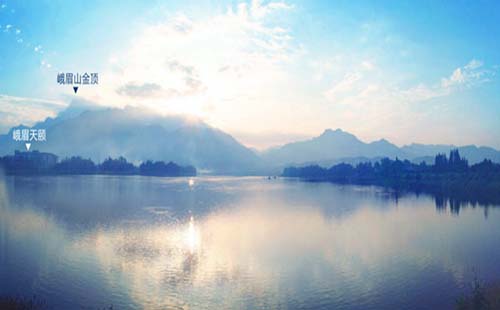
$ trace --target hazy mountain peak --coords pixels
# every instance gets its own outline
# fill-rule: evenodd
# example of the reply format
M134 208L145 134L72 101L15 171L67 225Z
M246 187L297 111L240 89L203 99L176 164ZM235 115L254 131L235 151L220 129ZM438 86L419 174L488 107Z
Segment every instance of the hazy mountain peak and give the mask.
M173 161L179 164L188 164L193 165L200 169L229 174L254 173L258 169L259 159L254 152L246 148L229 135L208 125L200 120L178 115L161 115L149 110L139 109L135 107L107 108L83 111L73 114L69 118L57 117L51 121L45 121L37 125L47 130L47 141L42 143L33 142L32 149L53 153L62 158L70 156L81 156L99 162L110 156L115 158L119 156L123 156L133 162L140 162L146 160L152 160ZM24 144L12 140L10 135L0 135L0 149L1 155L11 154L17 149L24 149Z
M381 139L377 140L370 143L370 144L381 145L395 145L393 144L384 138Z
M320 136L307 140L287 144L278 148L269 149L261 154L262 156L271 163L285 165L293 163L297 164L306 163L316 163L328 161L332 162L338 160L347 160L351 158L376 158L385 157L415 160L424 157L432 157L439 153L447 153L452 149L458 148L452 145L428 145L415 143L401 147L396 146L386 139L382 139L368 143L363 142L353 135L340 129L326 129ZM458 147L460 154L473 163L481 161L486 158L500 163L500 152L491 148L480 148L473 146Z
M344 140L346 139L348 140L359 141L356 136L339 128L338 128L334 130L330 129L325 129L323 133L321 135L317 137L312 139L313 140L326 140L324 139L331 140L336 140L340 139Z
M338 128L334 130L330 128L328 128L323 131L323 133L319 136L329 136L329 135L345 133L347 133L342 130L343 129Z

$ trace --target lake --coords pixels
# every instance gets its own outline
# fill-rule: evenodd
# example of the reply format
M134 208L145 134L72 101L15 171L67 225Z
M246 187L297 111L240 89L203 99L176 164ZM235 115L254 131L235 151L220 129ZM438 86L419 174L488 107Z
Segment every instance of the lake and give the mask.
M326 309L452 309L458 296L467 291L475 275L487 282L500 280L500 207L473 205L413 194L402 195L377 187L347 186L324 183L311 183L288 179L268 179L260 177L213 177L171 178L128 176L91 176L23 177L16 176L0 179L0 296L38 296L54 309L97 309L111 306L115 309L259 309L270 308L293 309L309 308Z

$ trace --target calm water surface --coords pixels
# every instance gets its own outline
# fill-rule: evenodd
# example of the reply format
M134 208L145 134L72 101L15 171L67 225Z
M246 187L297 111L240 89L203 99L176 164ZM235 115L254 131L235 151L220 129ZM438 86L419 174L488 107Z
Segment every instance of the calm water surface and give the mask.
M70 176L66 177L6 177L0 181L0 295L41 297L54 309L95 309L113 305L114 309L226 309L243 308L394 309L452 309L456 298L468 287L475 272L485 281L500 281L500 208L466 205L449 207L429 196L408 195L400 197L377 187L344 186L322 183L307 183L283 179L213 177L179 178L92 176Z

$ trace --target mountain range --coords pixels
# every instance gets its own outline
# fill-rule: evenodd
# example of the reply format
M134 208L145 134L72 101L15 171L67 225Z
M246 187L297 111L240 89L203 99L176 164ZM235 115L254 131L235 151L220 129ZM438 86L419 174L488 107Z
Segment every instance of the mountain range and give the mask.
M97 162L101 162L108 157L114 158L122 156L131 161L138 162L149 160L158 160L173 161L182 165L192 165L203 171L225 174L256 173L261 160L255 153L241 144L229 135L200 121L179 116L159 116L136 108L114 109L88 110L82 111L78 109L70 108L76 111L65 111L55 118L49 118L42 122L36 124L31 128L46 129L47 142L32 142L32 149L53 153L63 158L76 155L91 159ZM24 150L24 143L14 141L11 134L14 129L27 128L21 125L10 130L8 134L0 136L0 155L12 154L16 149Z
M271 162L280 165L288 165L292 164L296 165L316 163L323 166L327 166L342 162L355 163L365 161L374 161L384 157L406 159L416 162L424 161L429 162L433 161L436 154L441 153L447 154L451 149L458 149L461 155L469 160L470 163L476 163L485 159L489 159L496 162L500 162L500 151L489 147L479 147L472 145L465 146L443 145L412 144L399 147L384 139L368 143L363 142L353 135L340 129L333 130L327 129L319 136L308 140L290 143L279 147L272 148L262 152L261 157L267 162Z
M500 163L500 152L490 147L412 144L399 147L384 139L368 143L363 142L353 135L340 129L333 130L327 129L320 136L307 140L290 143L258 152L245 147L230 135L199 120L180 116L162 116L136 108L112 109L97 109L89 106L71 105L54 118L49 118L30 127L21 125L11 128L7 134L0 136L0 155L12 154L16 150L24 150L24 143L13 141L12 130L25 128L46 129L47 142L32 142L32 149L54 153L62 158L77 155L100 162L109 157L123 156L129 160L137 163L146 160L173 161L182 165L192 165L202 172L218 174L275 174L288 165L318 164L324 166L329 166L341 162L353 163L378 160L383 157L407 159L417 162L424 161L432 161L436 153L446 153L455 148L473 164L486 158Z

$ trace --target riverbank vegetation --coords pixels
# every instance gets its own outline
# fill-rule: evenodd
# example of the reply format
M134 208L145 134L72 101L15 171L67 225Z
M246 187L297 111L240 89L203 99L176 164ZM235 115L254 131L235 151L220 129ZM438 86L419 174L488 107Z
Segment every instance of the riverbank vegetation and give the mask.
M110 157L98 164L94 163L91 159L87 159L77 156L68 158L58 161L54 154L33 151L31 152L17 152L12 156L0 157L0 166L6 174L11 175L82 175L97 174L120 175L170 176L194 176L198 173L193 166L181 166L175 163L171 162L166 163L162 161L146 161L136 165L127 161L123 156L115 159Z
M429 165L424 162L416 164L407 160L391 159L385 158L374 163L370 162L361 163L354 166L349 164L343 163L326 168L315 165L300 167L289 167L284 169L282 175L286 177L296 177L310 181L325 181L345 184L376 185L393 188L399 190L407 190L429 192L440 195L447 195L462 198L475 197L475 200L481 201L483 197L489 200L500 201L500 165L489 160L485 160L473 165L469 165L466 159L462 158L457 150L452 150L447 158L446 154L439 154L435 157L434 164Z

